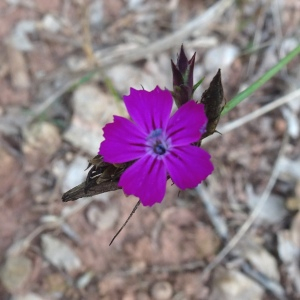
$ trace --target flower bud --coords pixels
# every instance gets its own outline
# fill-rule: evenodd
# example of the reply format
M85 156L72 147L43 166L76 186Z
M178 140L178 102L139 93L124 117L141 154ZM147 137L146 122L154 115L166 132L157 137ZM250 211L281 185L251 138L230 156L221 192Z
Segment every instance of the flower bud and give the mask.
M185 54L184 49L182 44L181 48L180 53L177 59L177 62L176 66L172 60L171 61L172 70L173 76L173 90L172 94L175 100L175 102L178 108L184 104L188 101L192 99L193 89L193 74L196 52L189 61Z
M214 77L211 82L208 89L204 91L201 98L200 103L204 104L205 109L205 113L208 119L208 121L205 134L202 135L202 139L208 136L213 134L216 130L222 111L224 107L224 101L225 101L223 88L221 78L221 71L220 68Z

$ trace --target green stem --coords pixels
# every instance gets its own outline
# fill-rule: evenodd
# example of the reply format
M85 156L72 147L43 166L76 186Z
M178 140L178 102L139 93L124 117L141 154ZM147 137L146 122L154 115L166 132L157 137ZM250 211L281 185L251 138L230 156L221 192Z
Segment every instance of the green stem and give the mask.
M227 113L235 107L246 98L256 91L258 89L263 85L275 75L285 66L299 54L300 54L300 43L297 47L288 54L273 67L269 70L262 76L256 81L246 89L237 95L230 101L226 104L221 114L221 115L225 115Z

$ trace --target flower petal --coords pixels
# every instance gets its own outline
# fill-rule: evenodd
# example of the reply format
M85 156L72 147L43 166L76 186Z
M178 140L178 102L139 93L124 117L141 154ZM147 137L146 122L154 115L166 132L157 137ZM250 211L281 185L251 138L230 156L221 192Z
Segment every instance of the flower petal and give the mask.
M128 195L133 195L139 198L144 206L151 206L154 204L163 200L166 190L166 169L164 164L162 160L156 159L149 155L146 155L140 159L127 169L122 175L119 181L119 185L123 188L124 193Z
M210 160L210 155L204 150L195 146L187 145L187 146L175 148L172 150L170 154L165 156L164 159L168 173L173 181L180 189L193 188L195 187L203 180L209 175L211 174L214 168Z
M191 143L199 140L203 132L207 122L207 118L204 111L204 104L198 104L190 99L187 103L180 107L170 119L166 130L168 138L171 138L171 142L173 146L178 146L187 145Z
M137 159L145 155L146 150L145 145L146 139L144 135L134 123L127 119L119 116L114 116L114 122L108 124L103 128L105 140L100 144L99 154L103 156L105 162L116 163L122 163Z
M165 130L171 111L173 102L171 93L167 90L162 90L157 86L154 90L149 92L144 90L136 90L132 88L130 90L130 95L123 97L125 104L130 116L135 123L141 128L143 132L147 135L153 130L160 128Z

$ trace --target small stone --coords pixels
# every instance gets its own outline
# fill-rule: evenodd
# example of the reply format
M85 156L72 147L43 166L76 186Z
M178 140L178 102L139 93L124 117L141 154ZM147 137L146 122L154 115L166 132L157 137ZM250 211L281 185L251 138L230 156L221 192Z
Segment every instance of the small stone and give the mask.
M12 46L21 51L32 51L34 48L34 46L30 40L28 36L30 34L35 32L36 28L36 22L32 20L23 20L18 22L14 29L12 34L9 38L9 42L10 42Z
M287 230L280 230L277 234L277 249L279 256L280 259L286 264L291 264L298 260L300 256L300 249L299 249L294 241L291 231Z
M201 227L197 228L197 230L195 234L195 241L197 249L198 254L198 258L200 259L212 257L217 251L220 245L220 239L215 232L210 226L202 225Z
M173 293L173 289L171 284L169 282L165 281L161 281L154 284L151 290L151 294L154 300L166 300L171 299Z
M281 118L276 118L274 125L275 129L279 135L283 135L286 132L287 124L285 120Z
M223 44L221 45L213 48L207 51L207 52L204 57L204 65L207 71L210 72L216 72L219 68L223 70L224 69L225 69L232 64L234 60L238 57L240 52L239 48L234 45L230 44Z
M10 257L5 261L4 265L1 269L0 274L0 278L3 285L8 291L13 292L22 288L28 280L30 276L32 269L32 264L31 260L24 256L17 256L15 257Z
M290 211L297 212L299 210L300 204L300 196L299 198L297 197L288 197L286 200L286 208Z
M293 179L300 180L300 159L294 160L291 159L287 157L284 156L280 158L279 164L279 168L281 172L280 177L284 178L286 180L291 180L291 178Z
M103 134L102 127L107 123L113 120L113 114L116 114L117 107L116 106L115 99L110 95L103 92L96 86L89 84L80 86L74 93L72 100L74 111L74 115L73 115L70 128L65 132L64 138L75 146L83 150L93 156L95 156L99 149L100 142L103 141Z
M15 6L19 4L21 0L6 0L7 3L11 5L14 5Z
M66 58L66 63L69 69L73 72L80 72L85 71L88 69L89 65L89 63L87 59L78 55L71 55Z
M258 284L242 273L235 270L226 270L220 267L214 271L214 275L212 287L212 292L210 296L209 295L209 300L245 300L259 300L263 299L264 293L264 289Z
M21 166L18 162L16 158L14 157L9 153L2 147L0 147L0 159L1 163L0 174L0 183L1 181L0 190L0 196L5 195L11 188L14 184L19 171L19 168L21 168Z
M275 224L283 220L284 218L287 214L287 210L286 210L283 197L280 196L275 194L271 194L260 211L257 220L257 222L270 224ZM248 185L246 189L249 201L248 204L252 211L256 206L259 201L260 201L261 197L255 194L252 187Z
M9 69L12 86L16 89L27 89L30 87L31 83L27 68L27 65L24 56L24 54L19 50L7 43L7 53L9 65Z
M287 54L296 48L299 44L299 40L295 37L284 38L280 43L280 47L279 54L280 58L284 58Z
M50 123L46 122L33 123L28 130L25 131L25 142L23 146L23 150L25 154L26 158L26 169L29 171L33 171L41 167L51 159L54 154L59 148L61 144L61 139L59 131L57 127Z
M55 33L59 31L61 27L60 23L53 15L49 14L45 15L42 21L42 26L44 29L53 33Z
M51 273L49 274L43 278L43 285L46 293L54 295L54 294L59 295L64 295L65 293L68 288L68 284L62 274L58 273Z
M147 264L146 261L141 260L137 260L132 263L131 268L133 274L140 274L146 272L147 268Z
M49 234L43 234L41 237L43 251L44 255L49 262L58 268L65 270L70 273L80 270L82 265L80 259L70 247L66 244L58 239L53 237Z
M45 300L45 298L43 298L40 296L36 294L32 293L27 293L29 294L20 295L13 297L12 300Z
M280 230L277 234L277 242L278 244L277 249L279 257L285 266L287 276L292 282L294 286L297 293L300 294L300 273L299 269L300 247L300 213L298 212L295 216L292 222L291 229L289 230Z
M251 263L254 268L263 274L267 277L278 282L279 282L280 278L280 276L278 268L276 259L267 251L259 245L252 243L247 243L242 249L242 255Z
M119 211L116 205L106 205L108 206L104 209L100 209L97 205L90 205L87 211L87 218L90 224L91 224L102 230L107 230L113 228L113 227L119 218Z
M80 156L76 156L68 167L63 181L63 185L62 189L64 193L65 192L71 189L75 186L81 183L85 180L86 176L84 172L88 165L88 161L87 158Z
M79 277L76 284L79 289L85 289L90 283L94 276L95 275L91 272L87 272L85 273Z
M94 0L90 5L89 10L89 14L90 24L93 25L97 25L101 24L103 17L104 12L103 11L103 5L102 1Z
M298 97L293 100L294 101L289 101L287 104L288 107L296 114L298 114L300 111L300 97ZM295 82L295 86L293 89L293 85L290 89L290 92L292 92L296 89L297 83L298 82ZM296 75L298 79L300 76L300 72L298 68L298 74ZM287 91L286 93L288 93Z
M299 123L299 119L296 113L290 109L286 107L282 107L282 110L281 108L284 117L287 123L287 129L289 134L292 138L297 139L299 135L299 129L300 125Z
M293 219L290 231L291 231L291 234L294 244L298 247L296 248L300 249L300 212L298 212L296 216Z
M112 80L113 84L120 93L122 95L128 95L129 91L129 87L132 87L136 89L141 89L141 84L145 90L150 90L154 89L157 84L155 77L151 74L145 72L141 69L128 64L118 64L107 70L107 76ZM162 82L159 84L162 86L167 85Z
M143 0L128 0L128 4L127 4L129 9L132 10L138 10L138 9L141 5L143 2Z

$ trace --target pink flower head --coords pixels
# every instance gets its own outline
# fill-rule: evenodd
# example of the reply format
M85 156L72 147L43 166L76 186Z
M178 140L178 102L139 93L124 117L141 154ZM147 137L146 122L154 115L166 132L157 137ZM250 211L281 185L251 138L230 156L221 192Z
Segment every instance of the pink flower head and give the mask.
M122 117L114 116L114 122L106 125L103 130L105 139L100 146L99 154L103 156L104 161L111 163L121 163L135 161L120 177L119 185L127 195L134 195L139 198L143 205L150 206L163 200L166 190L166 182L168 175L180 189L194 188L212 172L214 168L210 160L210 155L202 149L190 144L198 141L205 130L207 119L204 112L204 106L193 101L189 101L183 105L170 117L173 102L171 92L156 87L153 91L137 90L131 88L130 95L124 97L125 104L132 121Z

